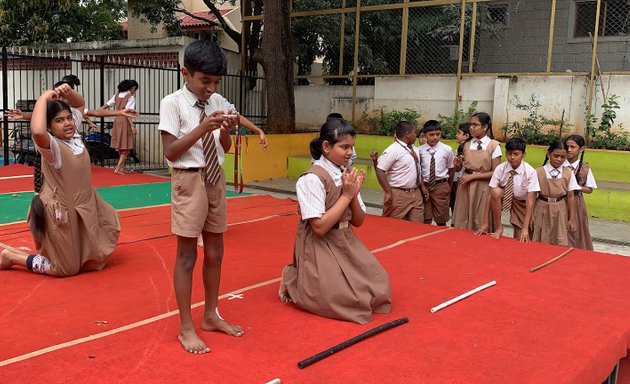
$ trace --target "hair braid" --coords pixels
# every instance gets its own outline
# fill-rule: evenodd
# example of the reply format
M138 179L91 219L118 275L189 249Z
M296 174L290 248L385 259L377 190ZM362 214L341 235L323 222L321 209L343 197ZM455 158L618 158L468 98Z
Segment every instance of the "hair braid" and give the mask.
M41 155L38 150L36 152L34 164L34 172L33 176L34 182L34 192L37 193L41 192L42 183L43 181L41 171Z
M41 170L41 154L36 150L34 169L34 188L35 194L31 202L31 220L29 223L29 228L34 238L38 250L41 244L41 240L45 230L45 219L44 206L39 194L41 190L43 180Z
M576 173L576 178L579 185L581 182L581 175L580 177L582 167L585 150L584 148L581 153L580 158L579 164Z

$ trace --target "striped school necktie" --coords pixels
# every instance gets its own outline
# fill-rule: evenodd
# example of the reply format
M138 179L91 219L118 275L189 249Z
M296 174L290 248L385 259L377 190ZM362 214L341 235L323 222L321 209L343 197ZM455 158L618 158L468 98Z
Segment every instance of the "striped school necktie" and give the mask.
M432 189L434 188L436 184L435 165L435 159L434 154L435 156L435 150L433 149L429 149L429 151L428 151L431 156L429 171L429 178L428 185L429 183L429 188Z
M511 169L509 178L505 186L504 191L504 195L502 205L502 211L509 211L511 210L513 195L513 178L516 173L518 173L514 170L512 170Z
M212 131L205 134L202 138L203 150L205 158L204 177L206 185L215 185L220 177L220 170L217 153L215 140L214 138L213 131ZM200 124L206 117L205 108L208 102L204 100L198 100L195 105L197 108L201 109L201 112L199 122Z

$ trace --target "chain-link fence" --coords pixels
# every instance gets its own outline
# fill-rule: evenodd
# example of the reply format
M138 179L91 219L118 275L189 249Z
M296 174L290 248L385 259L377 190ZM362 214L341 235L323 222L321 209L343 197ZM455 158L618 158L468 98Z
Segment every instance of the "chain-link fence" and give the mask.
M351 81L356 67L359 84L369 82L368 77L395 75L456 74L461 67L461 73L524 73L591 72L591 57L596 46L603 72L630 72L630 3L626 0L566 0L562 1L534 0L523 1L511 0L462 1L458 0L428 1L397 0L292 0L292 12L300 15L291 19L300 81L306 83L320 77L333 84ZM598 42L592 38L597 27ZM465 9L463 24L461 18L463 5ZM359 39L354 35L358 27ZM350 77L340 79L344 74Z

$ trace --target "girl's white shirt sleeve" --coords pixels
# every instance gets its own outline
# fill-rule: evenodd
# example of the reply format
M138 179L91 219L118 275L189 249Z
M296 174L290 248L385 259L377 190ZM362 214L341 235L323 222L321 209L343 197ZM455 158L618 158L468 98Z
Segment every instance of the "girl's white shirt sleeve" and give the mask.
M586 180L585 187L591 188L592 189L596 189L598 188L592 172L591 169L589 169Z

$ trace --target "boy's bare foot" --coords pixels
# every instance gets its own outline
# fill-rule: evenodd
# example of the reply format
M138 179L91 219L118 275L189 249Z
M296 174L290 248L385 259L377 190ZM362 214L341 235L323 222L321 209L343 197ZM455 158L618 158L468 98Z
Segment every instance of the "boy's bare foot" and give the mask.
M498 239L502 236L503 232L503 228L499 228L494 232L490 234L490 237L497 239Z
M180 334L178 335L178 339L186 351L195 354L202 354L210 352L210 348L200 339L194 330L190 331L186 331L180 330Z
M243 335L243 331L241 327L237 325L233 325L229 323L223 319L217 316L205 316L200 327L204 330L209 332L216 331L223 332L227 334L239 337Z
M10 251L6 249L3 249L0 253L0 270L2 270L9 269L13 264L12 260L11 260L9 255Z

